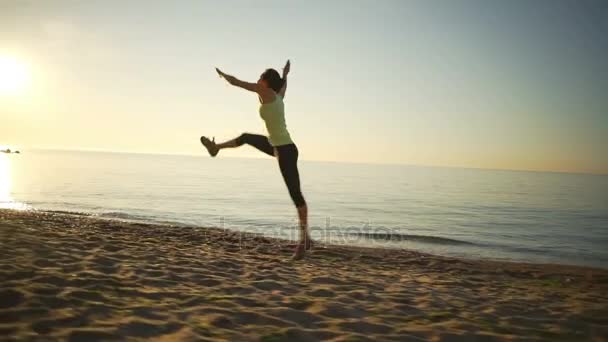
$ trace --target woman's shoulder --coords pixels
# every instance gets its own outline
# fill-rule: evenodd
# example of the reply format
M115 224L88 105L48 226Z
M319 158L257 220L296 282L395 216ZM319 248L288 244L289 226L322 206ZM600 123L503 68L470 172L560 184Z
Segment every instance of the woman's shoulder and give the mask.
M279 102L283 103L283 97L273 91L272 92L272 93L267 96L260 96L262 100L262 104L264 105L264 104L268 105L273 104Z

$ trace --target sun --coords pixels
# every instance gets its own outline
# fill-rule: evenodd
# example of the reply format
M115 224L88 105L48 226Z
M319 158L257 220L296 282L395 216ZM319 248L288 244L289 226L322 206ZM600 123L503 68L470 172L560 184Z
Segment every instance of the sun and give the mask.
M5 95L15 95L20 94L24 91L28 84L30 76L29 70L27 65L16 58L11 56L0 55L0 96Z

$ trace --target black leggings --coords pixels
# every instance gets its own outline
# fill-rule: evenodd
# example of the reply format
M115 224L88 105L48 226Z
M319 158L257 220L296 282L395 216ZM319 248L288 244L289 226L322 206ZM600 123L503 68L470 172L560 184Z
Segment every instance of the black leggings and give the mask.
M275 149L277 154L276 156L278 160L281 173L287 186L290 196L296 207L301 207L307 204L301 192L299 174L297 166L298 154L299 154L296 144L290 144L273 147L266 136L254 134L242 133L236 140L238 146L245 144L250 145L263 152L271 156L275 156Z

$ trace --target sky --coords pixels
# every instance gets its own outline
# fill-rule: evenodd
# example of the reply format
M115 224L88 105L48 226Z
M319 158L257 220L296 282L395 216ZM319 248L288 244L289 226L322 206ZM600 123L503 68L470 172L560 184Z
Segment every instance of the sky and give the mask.
M280 69L288 58L293 62L285 101L287 125L303 159L316 160L599 173L608 173L608 5L605 1L526 0L500 1L471 0L391 1L108 1L4 1L0 1L0 71L23 67L19 91L0 91L0 145L28 148L58 148L152 153L205 154L198 140L200 135L215 136L218 141L233 138L242 132L265 133L256 95L228 85L213 72L216 66L244 80L254 82L266 67ZM264 157L252 148L222 151L223 156ZM0 84L15 85L15 76L0 75ZM2 64L2 58L18 62Z

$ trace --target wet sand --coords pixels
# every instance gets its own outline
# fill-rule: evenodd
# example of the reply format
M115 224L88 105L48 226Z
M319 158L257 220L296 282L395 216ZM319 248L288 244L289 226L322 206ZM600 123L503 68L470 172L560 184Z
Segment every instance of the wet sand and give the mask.
M605 340L608 336L608 270L559 265L541 265L447 258L409 251L318 245L305 261L290 261L292 247L289 242L216 229L192 228L103 220L85 216L0 210L0 340L43 340L67 339L77 341L138 339L171 341L175 340L302 341L330 340L339 341L379 340L398 341L438 340L442 341L495 340Z

